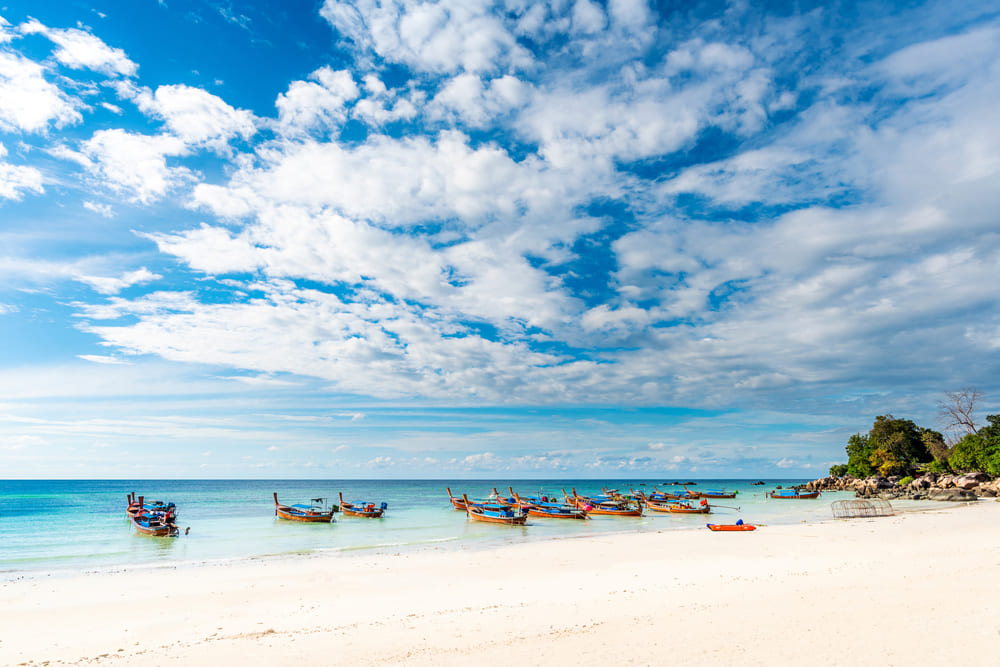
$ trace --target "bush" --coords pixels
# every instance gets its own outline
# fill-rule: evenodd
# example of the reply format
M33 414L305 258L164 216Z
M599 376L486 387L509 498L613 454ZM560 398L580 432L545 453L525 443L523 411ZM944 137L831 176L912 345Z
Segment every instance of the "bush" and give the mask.
M906 476L899 480L897 484L900 486L905 486L911 483L914 479L914 477L910 476Z
M945 460L935 460L921 467L926 471L941 474L948 474L953 472Z
M846 475L848 471L848 464L838 464L831 466L829 472L830 476L837 477L842 477Z

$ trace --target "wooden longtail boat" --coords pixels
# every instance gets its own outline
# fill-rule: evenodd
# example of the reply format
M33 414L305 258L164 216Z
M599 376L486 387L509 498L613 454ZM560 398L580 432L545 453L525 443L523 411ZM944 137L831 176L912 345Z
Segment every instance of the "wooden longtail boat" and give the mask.
M527 514L531 516L548 518L569 519L576 519L583 520L587 519L587 511L583 509L565 504L542 501L534 499L523 499L511 490L513 496L522 510L527 510Z
M466 503L465 507L468 518L475 521L490 523L496 523L508 525L526 525L527 515L526 513L505 505L474 504L471 500L470 502L463 493L463 498Z
M176 518L177 512L174 502L155 501L145 501L144 497L136 497L135 491L127 496L128 501L126 509L126 514L129 518L135 516L142 508L152 512L163 512L161 513L171 512Z
M618 500L605 496L584 497L578 495L574 488L572 498L563 490L567 504L583 509L590 515L601 515L625 517L642 517L642 503L635 504L622 500Z
M706 490L698 492L700 496L704 498L729 499L736 498L738 491L733 491L714 489L706 489Z
M179 535L179 529L175 523L173 517L166 514L141 511L130 518L137 531L143 534L153 536L175 536Z
M339 493L340 503L340 509L344 515L365 518L381 518L387 507L387 503L383 502L378 505L371 502L352 502L344 501L341 493Z
M702 503L696 506L690 502L684 501L677 501L657 502L647 501L646 508L651 511L666 513L689 514L703 514L711 512L711 506L703 499Z
M767 497L777 499L814 499L819 497L820 493L819 491L800 491L796 489L777 489L766 494Z
M642 491L636 492L633 489L632 493L637 495L642 498L646 502L663 502L683 500L692 500L697 498L698 496L686 490L682 492L672 493L674 492L661 492L654 485L654 491L650 493L646 493Z
M465 494L460 498L454 497L449 487L445 487L448 494L449 500L455 510L461 511L465 511L467 503L469 502Z
M329 523L334 522L334 515L337 510L337 506L327 509L322 504L324 499L320 498L312 499L312 505L303 505L299 504L288 506L279 503L276 492L274 492L275 514L281 519L300 522Z
M736 524L712 524L710 523L706 524L709 529L713 531L751 531L756 530L756 526L754 525L742 523L742 520L738 520Z
M155 536L179 536L179 529L175 522L175 514L171 511L152 511L142 506L144 499L141 495L138 499L138 508L129 518L132 523L140 534Z

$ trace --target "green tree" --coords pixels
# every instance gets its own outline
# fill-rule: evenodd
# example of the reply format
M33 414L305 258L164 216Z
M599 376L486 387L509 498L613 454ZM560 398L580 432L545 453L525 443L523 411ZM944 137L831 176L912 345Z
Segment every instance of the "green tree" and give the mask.
M848 474L848 464L837 464L832 466L829 471L830 476L835 477L841 477Z
M987 417L988 425L981 428L976 432L965 435L951 450L948 462L951 468L956 471L966 472L971 471L981 471L993 476L1000 476L1000 415L991 415Z
M852 435L849 439L846 449L848 455L847 474L862 478L870 476L874 473L871 463L871 456L874 450L868 435L859 434Z
M847 473L859 477L866 477L877 473L885 476L911 474L921 463L929 463L935 459L928 445L944 439L940 433L918 426L910 420L895 418L891 415L877 416L868 434L855 434L850 437L846 449L848 456Z

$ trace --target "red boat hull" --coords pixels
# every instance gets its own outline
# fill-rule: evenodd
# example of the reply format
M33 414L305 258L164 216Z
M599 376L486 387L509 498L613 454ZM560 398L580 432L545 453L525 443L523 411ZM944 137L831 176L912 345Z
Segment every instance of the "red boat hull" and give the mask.
M706 524L710 530L719 532L738 531L751 531L756 530L756 526L749 524Z

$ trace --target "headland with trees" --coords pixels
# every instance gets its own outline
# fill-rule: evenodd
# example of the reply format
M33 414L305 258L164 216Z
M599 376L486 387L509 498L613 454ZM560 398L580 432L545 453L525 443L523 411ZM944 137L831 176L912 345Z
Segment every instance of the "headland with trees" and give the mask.
M831 466L830 476L808 483L805 488L825 490L854 490L859 497L872 497L953 500L970 500L979 497L1000 497L1000 415L986 415L984 424L976 419L976 411L982 397L976 389L964 389L957 392L948 392L940 404L944 433L915 424L912 420L897 418L890 414L877 416L869 432L851 435L846 446L847 463Z

